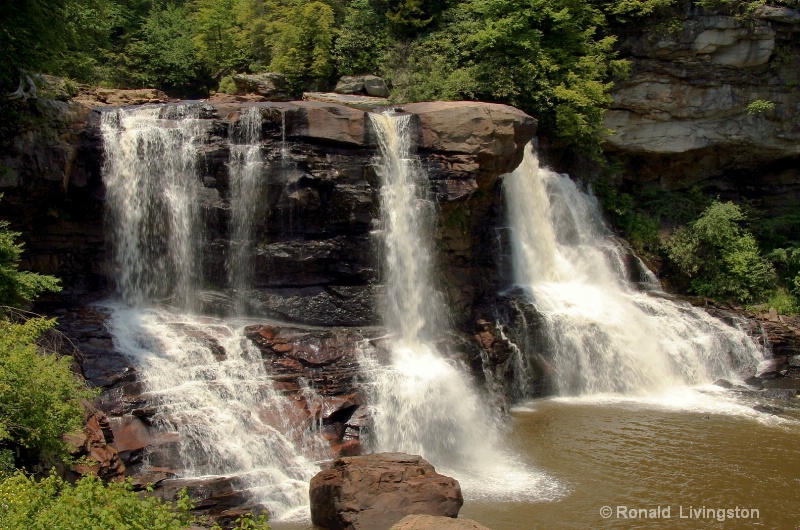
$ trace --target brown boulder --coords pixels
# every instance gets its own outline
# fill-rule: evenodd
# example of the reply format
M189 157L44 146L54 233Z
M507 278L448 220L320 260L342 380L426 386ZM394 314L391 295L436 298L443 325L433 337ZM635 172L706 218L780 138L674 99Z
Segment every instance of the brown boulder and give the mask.
M481 172L490 172L497 175L509 172L519 165L523 152L522 147L528 143L536 132L537 121L523 112L511 106L481 102L456 101L452 102L429 102L408 104L403 106L404 111L417 115L421 131L419 148L439 152L452 152L476 155L481 167Z
M389 530L490 530L489 528L474 521L469 519L454 519L446 517L437 517L426 515L408 515L399 522L391 527Z
M362 456L337 458L331 468L320 472L311 480L310 489L311 514L313 524L329 530L383 530L410 514L420 514L451 517L456 517L463 502L460 486L455 479L438 474L432 465L419 456L399 453L382 453Z

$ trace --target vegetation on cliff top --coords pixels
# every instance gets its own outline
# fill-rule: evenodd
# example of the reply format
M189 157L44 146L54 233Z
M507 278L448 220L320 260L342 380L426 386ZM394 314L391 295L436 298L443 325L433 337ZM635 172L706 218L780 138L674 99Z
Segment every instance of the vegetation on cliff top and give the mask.
M123 88L157 87L178 96L205 95L225 79L223 89L230 90L228 75L239 72L282 71L292 91L330 89L340 75L374 73L386 77L393 85L396 100L475 99L509 103L539 117L544 132L595 154L599 153L603 110L610 102L611 77L625 70L625 63L614 60L614 37L608 33L603 3L568 0L452 0L441 2L429 0L200 0L138 0L123 3L116 0L30 0L20 12L3 5L0 61L7 66L0 75L3 90L12 91L19 79L15 68L67 76L79 81Z

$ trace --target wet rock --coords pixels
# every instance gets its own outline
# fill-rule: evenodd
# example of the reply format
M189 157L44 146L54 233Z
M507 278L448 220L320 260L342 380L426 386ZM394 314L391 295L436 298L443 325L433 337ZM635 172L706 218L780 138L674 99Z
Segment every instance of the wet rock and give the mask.
M117 450L112 444L115 440L107 416L101 411L90 411L82 433L65 437L70 449L71 454L78 458L85 457L85 462L77 465L73 468L75 472L82 475L91 473L99 476L105 480L118 480L125 476L126 468Z
M474 521L469 519L459 518L439 517L427 515L408 515L392 526L389 530L490 530L489 528Z
M770 379L780 377L784 371L788 368L788 364L785 358L773 358L762 361L759 365L755 377L763 379Z
M714 381L713 385L716 386L726 389L730 389L735 387L734 386L730 381L723 379L719 379L715 381Z
M796 379L791 377L778 377L780 378L769 379L763 380L763 388L768 389L785 389L789 390L800 391L800 379Z
M237 482L237 478L227 477L203 477L195 479L171 479L163 480L154 491L154 495L166 501L173 501L177 500L179 492L185 488L188 496L196 506L193 512L201 516L205 515L222 524L233 522L235 518L250 512L258 513L262 510L255 505Z
M763 383L762 379L759 378L754 376L752 376L745 379L744 382L748 385L755 388L759 389L763 388Z
M248 302L254 314L268 315L281 320L311 325L332 326L364 326L375 325L380 321L375 302L377 288L371 285L365 286L331 285L293 288L257 289L250 292Z
M795 368L800 368L800 355L794 355L789 358L788 363L790 367Z
M764 397L769 399L786 400L791 400L795 398L797 394L797 389L792 389L772 388L770 389L766 389L761 393Z
M355 457L344 457L335 460L330 469L322 471L313 478L310 485L311 515L313 524L329 530L383 530L396 523L409 514L420 514L451 517L456 517L463 501L459 484L456 480L437 473L431 465L419 456L396 453L382 453Z
M496 329L494 324L483 319L479 319L476 324L477 332L473 337L479 346L487 355L493 365L497 365L506 361L511 353L512 349L508 340L502 338Z
M784 413L785 411L781 408L770 405L765 405L756 405L752 408L756 411L769 414L775 415L779 415Z

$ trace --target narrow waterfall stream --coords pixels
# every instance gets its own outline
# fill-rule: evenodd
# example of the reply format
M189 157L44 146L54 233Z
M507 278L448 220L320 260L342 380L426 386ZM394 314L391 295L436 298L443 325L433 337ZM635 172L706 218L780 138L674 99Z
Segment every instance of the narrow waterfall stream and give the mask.
M545 498L558 496L558 486L541 473L528 467L514 455L504 449L502 424L496 414L487 407L463 368L444 358L437 350L433 342L447 324L444 307L439 302L430 280L431 257L428 245L431 240L434 206L427 198L427 177L413 153L410 115L386 113L369 115L378 136L380 154L375 165L381 184L382 240L384 245L386 296L384 320L390 332L391 366L383 366L369 359L363 361L372 386L371 401L374 411L376 450L421 454L442 472L450 474L460 481L467 496L517 496L521 498Z
M196 107L183 105L170 107L159 106L103 112L101 128L104 140L105 162L102 171L106 188L107 220L113 242L112 266L118 294L129 304L140 306L155 300L169 300L175 305L191 311L194 307L194 296L199 280L199 270L196 263L199 238L197 198L201 183L197 176L198 145L203 131Z
M149 398L158 405L153 422L164 436L176 438L180 477L228 477L234 486L248 493L254 504L267 506L273 519L307 518L308 482L319 468L312 462L323 454L319 438L299 429L289 421L296 406L275 390L260 355L243 333L247 321L195 315L194 294L199 286L203 238L199 232L198 196L203 184L197 168L199 142L204 132L192 106L160 106L110 111L101 115L106 161L102 172L108 193L107 216L112 236L114 273L121 302L103 303L111 315L108 322L116 348L134 361ZM252 220L265 174L260 154L261 116L255 107L241 115L230 146L231 216L229 279L236 292L251 286Z
M530 300L542 317L545 338L540 344L553 364L555 389L558 395L589 395L596 394L647 395L686 385L708 384L719 378L738 379L737 371L760 362L763 353L744 333L685 303L672 301L650 282L650 291L642 292L631 282L624 257L626 253L604 224L595 198L580 190L570 178L540 167L532 147L528 146L523 163L503 181L512 236L513 269L516 283L527 291Z
M240 115L231 146L230 177L231 201L231 225L230 248L227 271L229 284L234 290L235 309L239 315L245 312L244 301L246 291L252 287L253 277L253 253L252 255L254 217L264 189L265 163L261 155L261 134L262 120L260 109L256 107L249 107Z

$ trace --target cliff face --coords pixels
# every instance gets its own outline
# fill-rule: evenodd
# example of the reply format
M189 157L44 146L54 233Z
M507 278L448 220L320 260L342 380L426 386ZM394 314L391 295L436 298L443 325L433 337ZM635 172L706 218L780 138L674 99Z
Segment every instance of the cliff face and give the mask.
M606 141L605 150L622 158L627 166L626 177L641 182L656 182L673 189L698 183L732 197L740 195L763 200L766 208L779 207L800 199L800 64L800 12L786 7L761 6L752 16L736 17L694 12L682 13L671 24L650 24L627 30L621 41L621 52L632 62L632 75L615 88L612 109L606 114L606 125L612 132ZM758 101L770 103L759 107Z
M224 104L188 103L200 109L202 134L199 165L205 191L200 195L203 223L202 277L211 294L203 296L212 311L226 312L228 241L231 220L230 189L231 136L245 107L256 105L262 118L263 156L270 164L265 202L257 206L254 289L249 304L254 313L315 325L365 325L377 323L376 301L379 297L378 255L373 235L379 216L379 188L372 163L377 143L367 112L335 104L303 101L286 103ZM99 116L109 108L90 108L75 102L46 106L46 127L34 128L20 136L5 158L3 213L27 239L25 267L61 277L65 286L63 293L44 301L63 308L90 295L104 295L113 289L114 273L108 269L108 239L104 225L103 148ZM485 246L494 244L487 217L495 214L497 178L515 167L521 159L522 148L535 134L535 120L513 108L494 104L453 102L412 104L404 107L415 123L415 140L440 216L438 242L443 251L441 267L460 322L469 317L469 308L498 276L488 273Z
M287 408L261 403L254 411L266 423L283 430L287 419L298 433L313 432L329 443L330 455L361 452L361 429L370 423L366 392L359 379L359 351L370 347L378 358L388 357L380 316L381 295L380 186L374 167L377 139L367 112L331 103L303 101L281 103L230 103L184 102L198 119L197 178L203 184L196 196L200 213L202 242L196 265L201 272L200 313L225 315L232 312L232 291L226 266L231 254L233 149L245 115L258 110L266 192L258 198L251 246L253 277L246 301L250 314L264 320L246 327L242 339L257 350L274 381L274 391L287 398ZM38 104L39 122L25 131L5 154L2 212L26 238L25 267L62 278L65 292L44 300L43 306L61 314L59 329L72 339L85 380L103 392L97 402L104 441L116 448L94 465L109 476L127 473L138 484L157 483L159 495L169 498L186 485L202 512L231 515L230 506L246 506L235 478L223 477L209 481L175 479L183 470L181 435L163 427L173 421L139 372L140 368L112 335L111 312L84 304L113 294L118 276L111 263L112 231L105 220L109 192L102 178L105 150L101 129L104 113L115 112L118 107L72 103ZM452 102L407 104L402 110L412 116L414 144L430 185L430 196L438 215L435 232L437 285L443 285L453 319L459 329L442 338L441 353L470 365L476 378L486 378L486 366L500 366L509 356L508 345L498 340L491 322L476 321L507 280L496 259L500 246L496 230L503 220L499 176L513 170L522 160L523 148L535 134L536 120L513 108L495 104ZM225 340L232 332L218 322L170 323L168 330L211 352L210 367L220 365L231 353ZM160 127L179 127L175 103L164 103L159 112Z

